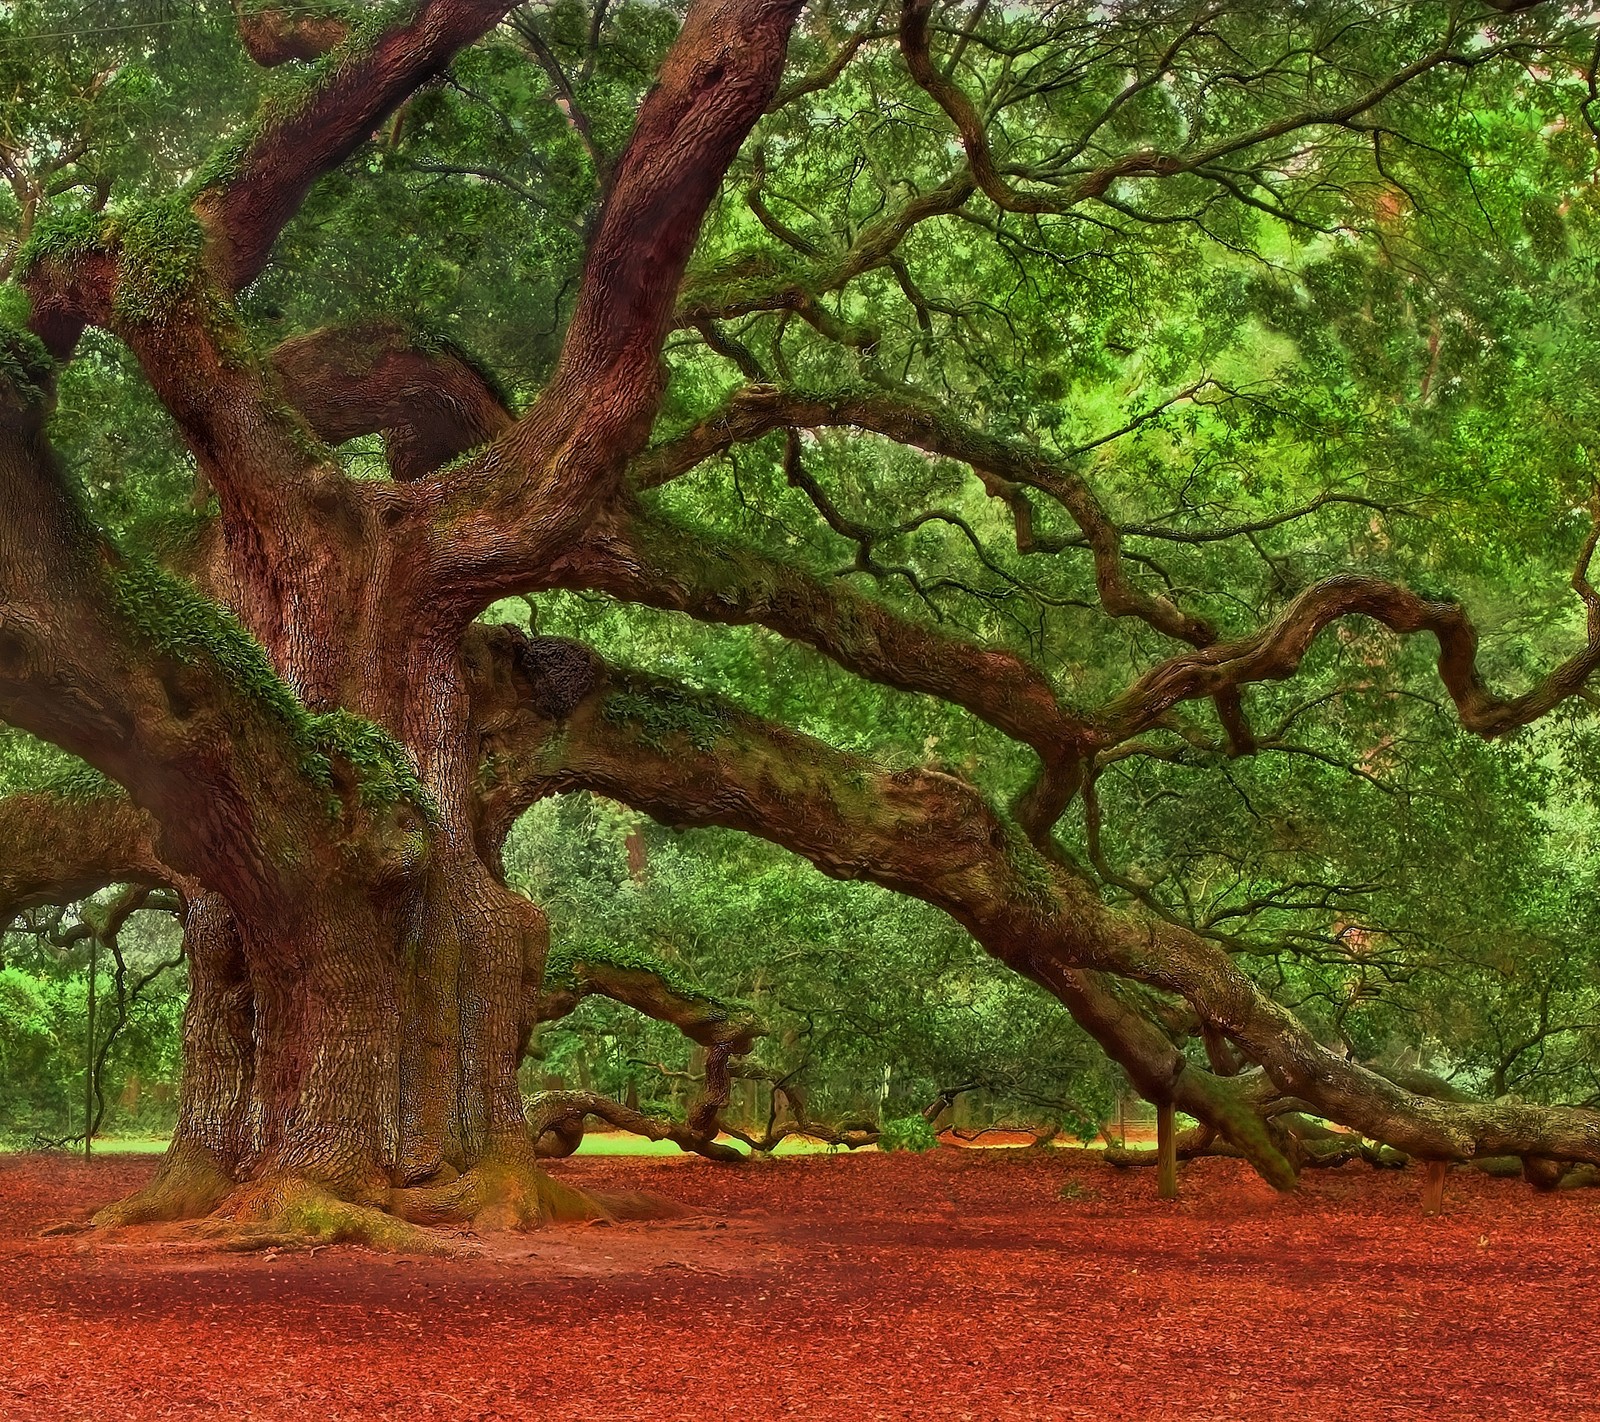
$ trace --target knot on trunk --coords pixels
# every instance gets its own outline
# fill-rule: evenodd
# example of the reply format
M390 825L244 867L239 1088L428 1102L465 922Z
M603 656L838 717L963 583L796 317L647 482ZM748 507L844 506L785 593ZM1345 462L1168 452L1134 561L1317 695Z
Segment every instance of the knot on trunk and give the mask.
M601 680L601 663L590 650L578 643L554 637L533 637L525 640L516 650L517 665L530 681L532 704L542 716L555 720L565 720Z

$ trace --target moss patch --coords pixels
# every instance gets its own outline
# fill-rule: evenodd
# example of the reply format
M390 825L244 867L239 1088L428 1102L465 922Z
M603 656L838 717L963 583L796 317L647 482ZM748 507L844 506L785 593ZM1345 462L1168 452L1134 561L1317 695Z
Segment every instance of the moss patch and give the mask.
M18 254L15 269L17 278L22 279L42 261L53 260L68 265L100 248L105 219L99 214L78 209L50 213L39 219Z
M321 757L341 759L353 769L359 781L361 801L368 808L380 812L403 800L412 803L431 819L436 815L436 806L403 746L382 727L345 709L308 717L311 740Z
M1002 812L996 811L1001 828L1003 849L1009 866L1020 891L1019 896L1028 906L1041 912L1050 912L1058 907L1056 887L1049 865L1017 823Z
M666 990L677 996L709 1002L715 1002L681 968L636 947L607 945L577 949L565 946L552 949L545 963L545 984L572 990L579 986L579 971L586 965L648 974L658 978Z
M262 646L224 609L149 562L128 563L112 577L116 605L123 616L162 653L188 666L211 660L237 692L255 702L283 725L301 756L301 771L318 785L333 787L332 757L349 765L360 783L362 803L373 810L387 808L404 798L431 819L436 808L403 747L384 729L344 709L318 715L307 712L275 672Z
M142 204L110 218L102 232L102 241L119 249L119 272L113 307L115 316L126 322L145 324L159 322L181 303L203 297L207 288L204 260L205 233L185 194Z
M709 752L735 719L734 709L710 696L675 687L651 686L641 683L627 683L605 696L601 709L604 719L613 724L633 728L642 744L662 752L673 737L682 735L698 750Z

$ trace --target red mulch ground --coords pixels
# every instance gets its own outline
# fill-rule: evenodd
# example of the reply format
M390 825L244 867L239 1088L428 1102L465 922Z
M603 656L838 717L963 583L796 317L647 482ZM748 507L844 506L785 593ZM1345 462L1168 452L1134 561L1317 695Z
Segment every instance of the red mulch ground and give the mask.
M1307 1176L1299 1195L1280 1200L1230 1161L1185 1166L1181 1202L1158 1204L1150 1170L1118 1172L1089 1159L944 1149L925 1155L802 1156L731 1169L695 1159L581 1158L555 1164L555 1174L584 1187L656 1189L709 1212L681 1223L561 1229L507 1238L481 1259L388 1258L345 1246L268 1258L35 1237L38 1227L134 1188L153 1170L151 1158L0 1158L0 1419L394 1419L981 1418L1209 1419L1600 1418L1600 1350L1596 1350L1600 1207L1595 1191L1539 1196L1521 1184L1454 1172L1443 1218L1420 1219L1418 1178L1355 1167Z

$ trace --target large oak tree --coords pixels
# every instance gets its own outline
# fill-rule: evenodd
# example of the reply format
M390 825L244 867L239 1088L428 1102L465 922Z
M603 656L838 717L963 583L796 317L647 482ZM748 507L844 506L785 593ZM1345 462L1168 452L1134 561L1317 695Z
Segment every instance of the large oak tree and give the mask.
M1439 392L1454 377L1485 397L1484 314L1511 292L1564 291L1520 238L1586 201L1570 151L1582 150L1592 34L1539 6L1108 7L801 7L798 0L696 0L682 13L421 1L350 12L240 4L237 30L253 59L288 74L214 154L164 162L133 197L37 115L13 123L4 156L16 199L0 389L0 716L106 776L3 800L9 908L126 881L180 889L191 970L181 1120L156 1182L101 1217L107 1223L208 1214L245 1226L375 1228L376 1214L509 1225L588 1208L540 1175L516 1080L549 945L544 914L504 882L504 837L529 805L563 791L598 791L675 826L725 825L776 841L835 877L868 879L947 912L998 960L1052 992L1150 1098L1192 1113L1287 1189L1297 1165L1271 1114L1303 1107L1424 1157L1600 1162L1600 1116L1586 1109L1422 1096L1329 1045L1247 971L1224 917L1334 907L1280 891L1207 917L1108 858L1104 788L1123 767L1321 754L1290 726L1342 695L1427 681L1396 647L1427 638L1458 727L1492 739L1541 721L1583 692L1600 654L1588 525L1562 547L1586 625L1550 624L1515 694L1489 686L1468 608L1403 576L1439 554L1389 527L1462 449L1467 418ZM487 362L410 318L404 263L380 241L390 300L281 330L290 287L341 303L315 260L361 232L361 184L371 179L392 228L446 178L524 203L523 239L549 270L507 283ZM907 744L897 762L830 742L781 686L744 698L612 662L583 624L595 596L731 627L761 627L871 686L922 697L987 764ZM51 444L57 395L90 350L128 352L192 459L190 535L153 558L87 498ZM1483 173L1487 140L1459 117L1500 106L1522 114L1504 144L1553 156L1512 221ZM559 609L557 637L485 613L512 597ZM1258 687L1310 676L1319 690L1285 714ZM1479 439L1486 463L1515 456L1504 432ZM487 98L453 71L483 54ZM1375 651L1357 618L1398 636ZM1349 768L1372 779L1383 742Z

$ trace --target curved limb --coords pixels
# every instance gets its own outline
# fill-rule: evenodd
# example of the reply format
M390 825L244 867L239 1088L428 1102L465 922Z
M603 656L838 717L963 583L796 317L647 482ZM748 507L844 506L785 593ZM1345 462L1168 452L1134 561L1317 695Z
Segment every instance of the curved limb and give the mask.
M784 845L838 878L866 878L937 906L967 928L990 954L1030 977L1091 970L1133 979L1185 999L1196 1015L1262 1069L1275 1093L1307 1103L1317 1114L1419 1157L1443 1160L1512 1153L1600 1165L1600 1113L1582 1108L1440 1102L1417 1096L1320 1044L1299 1020L1259 988L1221 949L1182 926L1109 909L1088 885L1044 857L968 783L925 768L891 771L713 699L637 674L614 671L592 658L590 689L569 715L550 719L536 710L525 678L520 726L515 708L498 706L500 794L512 802L580 788L596 790L677 825L717 824L746 830ZM487 699L516 689L515 675L474 688ZM1178 1075L1210 1088L1205 1073L1191 1067Z
M529 1106L530 1131L540 1140L548 1133L560 1134L585 1117L593 1116L614 1127L654 1141L670 1140L684 1150L724 1163L738 1163L744 1159L742 1153L714 1140L716 1103L711 1104L713 1119L703 1127L693 1118L687 1125L648 1115L597 1093L581 1091L550 1091L535 1096Z

